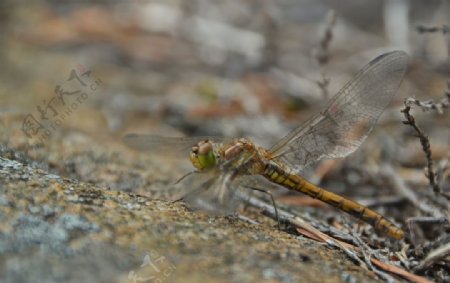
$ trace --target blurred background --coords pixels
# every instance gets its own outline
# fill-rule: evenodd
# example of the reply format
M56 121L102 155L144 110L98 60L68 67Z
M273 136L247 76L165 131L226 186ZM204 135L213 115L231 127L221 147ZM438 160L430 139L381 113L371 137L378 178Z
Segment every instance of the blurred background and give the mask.
M151 1L1 1L1 57L0 113L4 130L3 143L38 161L43 161L41 165L58 173L86 180L86 176L60 164L61 155L70 152L75 156L88 147L95 152L102 152L110 146L121 143L122 136L129 132L175 136L215 135L232 137L247 136L268 147L315 112L367 63L384 52L399 49L408 52L411 57L409 70L399 92L383 116L375 132L349 162L380 165L382 157L400 163L408 168L426 165L420 144L413 135L410 128L402 125L401 104L406 97L438 101L444 97L450 72L448 31L450 4L446 1L321 1ZM417 111L417 119L430 137L434 156L438 159L447 159L450 136L448 113ZM91 181L119 189L118 185L86 169ZM412 171L404 177L419 179L426 185L425 175ZM175 172L169 164L166 172ZM90 163L78 158L78 163ZM96 150L93 141L100 146ZM81 145L82 150L73 149Z
M151 195L171 184L190 169L187 156L181 156L187 166L178 168L169 158L140 154L124 148L121 139L127 132L171 136L213 135L234 137L246 136L268 147L313 114L367 63L382 53L394 50L405 50L410 56L410 66L400 89L373 132L359 150L344 161L325 161L305 172L309 179L337 193L349 196L369 205L388 205L377 210L404 226L407 217L446 213L446 202L434 199L425 173L426 160L420 144L410 127L403 125L403 100L408 97L444 103L450 77L450 3L446 1L411 1L403 0L381 1L357 0L338 1L314 0L241 1L197 0L61 1L45 0L25 1L1 0L0 8L0 156L27 163L61 176L115 190ZM439 184L444 192L449 190L450 122L448 109L423 111L417 107L413 111L417 122L429 137ZM431 211L421 207L405 191L405 185L421 198L432 199ZM415 231L420 239L432 239L442 234L442 227ZM329 220L337 215L329 211L325 215L322 208L306 210ZM320 204L289 198L284 202L316 207Z
M32 114L39 120L38 106L49 107L51 98L57 97L56 86L67 92L79 90L68 81L72 70L93 72L91 76L101 80L101 85L63 125L91 134L133 131L171 135L202 135L251 136L268 145L312 113L371 59L389 50L402 49L411 55L410 75L393 105L396 109L406 95L430 100L440 97L445 89L449 69L448 52L448 37L439 32L422 34L415 31L418 25L440 27L449 21L449 4L445 1L328 1L157 1L135 1L2 1L1 6L1 113ZM54 100L53 106L61 110L66 106ZM73 100L78 94L66 97Z

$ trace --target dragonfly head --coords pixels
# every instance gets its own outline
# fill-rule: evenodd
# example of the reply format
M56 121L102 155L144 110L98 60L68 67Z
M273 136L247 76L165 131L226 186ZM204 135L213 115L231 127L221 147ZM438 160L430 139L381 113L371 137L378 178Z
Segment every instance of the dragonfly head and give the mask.
M205 140L198 143L197 145L193 146L190 152L190 160L194 167L200 171L204 170L209 169L215 166L217 162L213 147L212 141L208 140Z

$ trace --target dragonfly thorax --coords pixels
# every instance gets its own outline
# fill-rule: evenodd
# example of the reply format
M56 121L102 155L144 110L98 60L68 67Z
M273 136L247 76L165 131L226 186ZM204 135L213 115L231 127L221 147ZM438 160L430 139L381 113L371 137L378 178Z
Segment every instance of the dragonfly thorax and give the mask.
M239 175L250 175L261 174L264 170L265 166L268 161L269 153L263 148L258 146L248 139L244 138L240 138L228 144L223 146L220 151L221 153L220 155L224 163L226 168L231 169Z

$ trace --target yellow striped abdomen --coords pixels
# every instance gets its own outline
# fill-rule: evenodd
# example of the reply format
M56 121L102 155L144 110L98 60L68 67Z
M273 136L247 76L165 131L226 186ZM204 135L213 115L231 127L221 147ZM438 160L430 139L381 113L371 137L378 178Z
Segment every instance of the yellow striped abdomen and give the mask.
M324 202L372 225L377 230L397 239L402 239L404 236L404 232L394 224L384 217L376 212L354 201L345 198L341 196L325 190L309 182L303 178L295 174L291 174L287 172L282 168L273 163L268 163L264 173L264 177L271 181L280 185L288 189L298 191L320 200Z

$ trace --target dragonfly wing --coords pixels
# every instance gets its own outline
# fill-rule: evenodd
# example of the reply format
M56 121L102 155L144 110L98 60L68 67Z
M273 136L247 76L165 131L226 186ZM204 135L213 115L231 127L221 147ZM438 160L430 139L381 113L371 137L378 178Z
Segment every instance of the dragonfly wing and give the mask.
M408 62L408 55L402 51L395 51L378 56L367 65L333 97L327 106L301 126L290 133L282 139L270 150L273 159L279 159L291 165L298 170L312 163L325 158L335 158L344 157L358 148L371 131L382 112L390 102L400 85L405 74Z
M191 180L186 180L182 186L185 187L190 188L189 192L184 195L181 199L192 209L206 211L210 214L215 215L229 215L234 213L238 205L241 203L236 192L239 188L231 179L232 173L230 172L220 172L220 170L209 170L211 171L193 174Z
M192 176L191 184L182 186L190 188L189 192L184 194L182 198L189 208L199 210L206 211L212 215L229 215L233 214L242 202L261 193L251 189L251 188L272 190L280 186L271 183L261 176L239 176L232 180L233 172L215 171L197 174ZM191 185L196 182L199 185Z

